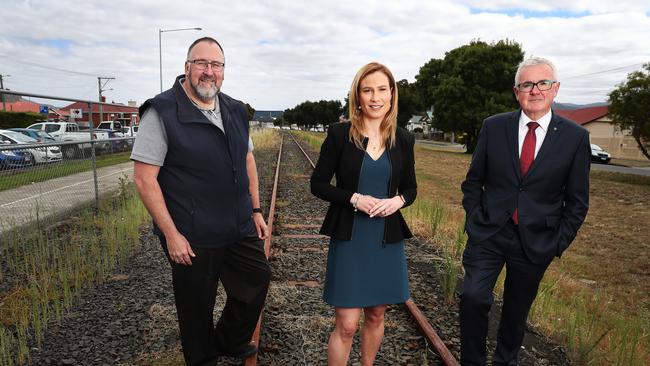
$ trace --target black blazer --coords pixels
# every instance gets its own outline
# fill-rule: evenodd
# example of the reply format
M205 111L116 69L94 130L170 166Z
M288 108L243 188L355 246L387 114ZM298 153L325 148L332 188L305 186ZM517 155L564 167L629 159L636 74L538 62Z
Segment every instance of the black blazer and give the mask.
M470 241L477 244L490 237L501 229L518 206L519 212L519 230L524 251L533 263L542 263L562 254L574 239L587 214L589 197L590 148L588 130L553 113L544 141L527 175L522 179L519 166L518 127L521 110L492 116L486 119L479 133L477 144L466 179L462 184L463 198L462 203L466 213L466 228Z
M357 148L349 139L350 123L337 123L330 126L327 136L321 147L320 157L311 177L311 192L316 196L331 203L320 231L321 234L327 235L339 240L350 240L352 236L352 229L355 213L350 201L353 194L358 191L359 176L365 151ZM399 192L405 199L404 207L413 203L416 197L417 191L414 162L414 136L405 130L398 127L394 146L387 151L392 166L388 196L393 197ZM385 218L384 243L394 243L413 236L399 210ZM330 183L334 175L336 179L336 187ZM367 137L362 143L367 146Z

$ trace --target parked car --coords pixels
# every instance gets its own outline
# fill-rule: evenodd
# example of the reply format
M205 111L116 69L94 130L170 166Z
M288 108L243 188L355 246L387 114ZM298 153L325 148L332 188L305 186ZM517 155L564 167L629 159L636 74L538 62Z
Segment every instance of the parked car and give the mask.
M124 137L124 135L122 129L122 124L118 121L102 121L97 127L97 129L110 130L114 131L116 135L116 137Z
M43 147L29 147L22 150L12 150L15 152L21 151L28 155L29 159L32 164L40 164L54 161L58 161L62 159L62 154L59 146L45 146ZM5 130L0 130L0 143L7 145L16 145L20 144L35 145L39 143L37 140L15 131Z
M599 146L595 144L591 144L591 160L592 162L609 163L611 159L611 154L604 150Z
M9 150L1 151L0 149L0 170L19 168L34 164L31 156L27 152L23 151L15 151Z
M96 129L94 130L105 134L112 140L103 143L99 143L96 147L104 152L108 152L113 151L111 152L124 151L127 147L127 143L122 137L117 135L116 131L101 129Z
M40 122L29 126L26 128L37 130L41 130L47 132L51 135L58 141L63 142L76 141L85 143L73 144L67 144L62 146L62 151L66 159L77 158L81 156L80 151L86 149L90 149L92 145L88 142L91 140L91 134L87 131L83 131L81 127L78 124L70 122ZM94 140L104 140L109 138L108 133L104 131L93 131L92 138ZM110 144L106 143L107 147Z
M132 126L127 126L122 128L123 135L126 137L136 137L138 132L139 126L140 125L134 125Z
M40 130L36 130L27 128L11 128L7 130L18 132L35 139L40 143L52 143L56 142L56 139L48 133L44 131Z

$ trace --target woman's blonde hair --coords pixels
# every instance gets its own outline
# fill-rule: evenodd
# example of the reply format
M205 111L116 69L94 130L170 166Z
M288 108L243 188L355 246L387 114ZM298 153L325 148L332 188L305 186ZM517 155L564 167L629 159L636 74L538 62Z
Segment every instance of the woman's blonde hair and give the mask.
M349 93L349 113L351 124L349 136L351 142L353 142L358 148L363 150L363 139L364 123L363 116L359 101L360 83L367 76L375 72L381 72L387 76L391 92L391 106L380 125L379 130L383 140L387 147L392 147L394 144L397 125L398 101L398 92L394 77L387 67L377 62L372 62L363 66L357 73L352 83Z

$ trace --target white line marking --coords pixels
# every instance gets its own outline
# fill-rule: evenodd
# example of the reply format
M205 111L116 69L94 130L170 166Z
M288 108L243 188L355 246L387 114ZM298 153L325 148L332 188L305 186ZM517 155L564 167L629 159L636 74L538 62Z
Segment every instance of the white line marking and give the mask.
M40 197L47 194L59 191L64 189L73 187L75 186L93 181L93 179L90 179L82 181L69 185L65 186L52 190L28 197L23 198L18 200L0 205L0 209L1 208L15 204L24 201ZM98 181L100 177L101 178L107 177L116 174L122 173L125 171L123 170L118 171L101 176L98 176ZM128 168L126 170L131 170L134 168Z

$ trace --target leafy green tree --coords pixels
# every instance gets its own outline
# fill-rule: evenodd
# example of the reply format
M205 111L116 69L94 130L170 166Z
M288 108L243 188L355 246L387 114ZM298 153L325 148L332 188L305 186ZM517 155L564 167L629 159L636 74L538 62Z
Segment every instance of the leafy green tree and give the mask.
M523 51L518 43L506 40L490 44L480 41L474 41L446 53L443 60L432 59L423 66L416 78L416 84L423 103L434 107L433 126L441 130L459 133L467 147L467 153L473 153L482 122L487 116L518 108L512 89L517 65L523 60Z
M440 80L442 73L442 67L444 60L438 59L431 59L420 68L419 73L416 77L415 87L419 94L422 102L425 106L429 107L434 105L434 91L440 84Z
M344 102L341 113L346 119L349 119L349 96L346 95L345 99L344 97Z
M411 116L422 111L424 108L415 84L409 84L407 80L404 79L397 82L398 92L398 113L397 122L399 126L406 127L407 123Z
M341 102L337 100L328 101L322 100L317 102L307 101L301 103L295 107L285 110L283 114L283 119L290 124L296 124L302 128L309 129L319 124L327 125L338 121L338 119L341 114Z
M609 94L609 115L612 119L614 124L622 130L628 130L636 141L640 149L646 158L650 159L649 148L650 150L650 62L643 66L644 70L632 72L627 77L627 81L621 84Z
M24 128L45 118L43 115L35 113L27 112L0 111L0 129L17 128Z
M250 121L252 120L255 113L255 110L250 104L246 103L246 104L248 119Z

